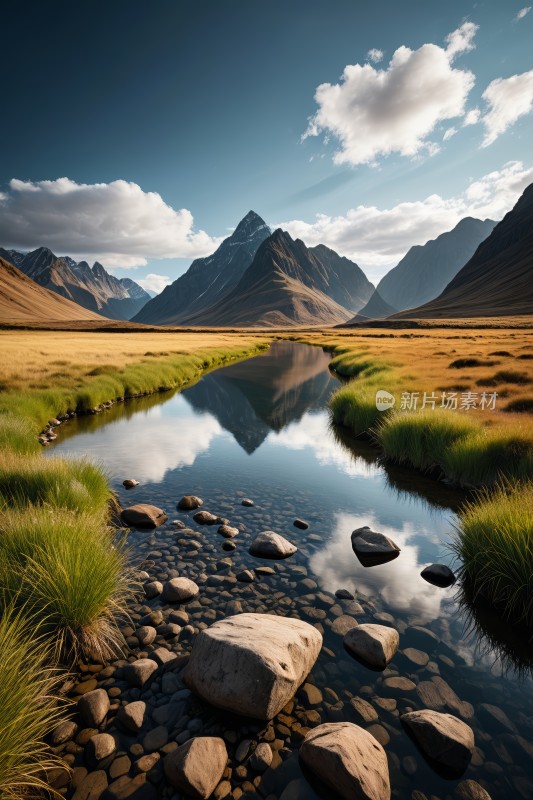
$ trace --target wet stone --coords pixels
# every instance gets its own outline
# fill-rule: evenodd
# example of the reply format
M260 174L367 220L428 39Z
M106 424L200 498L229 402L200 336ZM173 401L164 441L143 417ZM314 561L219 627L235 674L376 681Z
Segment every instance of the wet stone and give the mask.
M180 510L193 510L203 505L203 500L196 496L191 495L187 495L182 497L177 504L177 508Z
M294 526L302 530L307 530L309 527L309 523L299 518L296 518L293 523Z
M247 498L243 498L241 501L241 505L247 507L254 507L255 504L254 503L251 499Z
M414 664L418 666L425 666L429 663L429 658L428 654L420 650L413 648L405 648L402 652L405 657Z
M352 697L350 700L349 706L358 723L368 723L378 720L378 714L374 707L367 701L359 697Z
M335 619L332 626L332 631L337 634L343 636L350 630L358 625L358 622L351 616L342 614Z

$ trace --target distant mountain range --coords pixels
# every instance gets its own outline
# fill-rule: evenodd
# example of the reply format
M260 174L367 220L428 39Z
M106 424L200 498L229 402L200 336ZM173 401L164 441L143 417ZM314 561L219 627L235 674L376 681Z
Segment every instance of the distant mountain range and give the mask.
M150 299L150 295L130 278L119 279L108 273L100 263L95 262L92 268L84 260L78 263L69 257L58 257L46 247L42 247L25 254L15 250L6 250L0 247L0 256L15 266L22 272L41 286L54 292L78 304L84 308L106 317L118 320L128 320L135 316Z
M194 261L188 271L143 308L133 321L154 324L179 324L213 326L261 326L328 325L346 320L366 302L375 289L358 266L323 245L311 248L279 229L272 233L264 221L251 210L211 257Z
M23 273L11 263L0 257L0 321L4 323L14 323L21 324L42 322L75 321L103 320L101 316L41 286Z
M526 189L513 208L479 246L471 258L454 277L438 297L423 305L395 315L393 319L436 317L448 318L461 317L520 315L533 313L533 183Z

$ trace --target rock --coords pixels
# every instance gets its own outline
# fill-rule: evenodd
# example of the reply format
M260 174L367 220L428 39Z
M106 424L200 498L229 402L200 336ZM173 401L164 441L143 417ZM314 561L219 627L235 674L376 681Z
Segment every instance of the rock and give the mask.
M278 558L283 559L291 556L297 551L297 547L280 535L272 531L264 531L257 536L251 544L249 548L249 553L254 556L258 557L274 559Z
M470 762L474 749L474 735L472 729L465 723L454 716L426 709L403 714L400 718L403 725L407 728L422 751L428 758L442 768L457 776L463 773Z
M377 721L379 717L375 708L367 701L359 697L355 696L350 699L350 706L356 717L358 723L368 723Z
M219 517L207 511L199 511L193 515L193 518L196 523L202 525L209 525L220 524L221 522Z
M158 527L166 522L168 518L164 511L158 507L147 504L139 504L126 508L121 513L121 519L126 525L138 528L154 528Z
M158 666L162 666L170 662L175 660L177 658L177 654L163 647L160 647L150 653L149 660L153 660ZM182 630L186 631L186 627Z
M80 782L72 796L72 800L98 800L106 789L108 785L107 777L104 770L96 770L87 774Z
M173 578L166 582L163 589L163 599L167 602L176 602L181 603L190 600L198 595L200 590L197 584L193 581L187 578L179 578Z
M321 724L307 734L300 748L300 758L307 768L320 780L344 800L390 800L390 787L387 757L383 748L371 734L357 725L347 722Z
M237 581L249 583L253 582L255 580L255 576L253 572L247 569L246 569L236 574Z
M156 629L151 626L140 626L136 632L137 637L141 646L143 647L150 644L155 640L157 633Z
M300 693L302 694L305 706L314 707L320 705L323 701L323 697L322 693L319 688L314 685L310 683L305 683L300 689Z
M309 528L309 524L305 521L301 519L297 518L296 518L293 523L294 526L302 530L306 530Z
M116 749L116 743L114 737L107 733L100 733L92 736L87 745L88 754L93 763L97 763L102 760L109 757Z
M145 735L142 743L143 747L146 752L151 752L159 750L165 746L169 739L169 734L168 729L164 726L160 725L152 729Z
M343 614L337 617L336 617L332 625L332 629L334 633L344 636L349 631L353 628L358 626L357 621L352 617L348 615Z
M76 734L78 730L78 725L72 720L65 720L57 725L52 732L50 739L52 746L57 746L71 740Z
M241 505L247 507L252 507L255 505L253 501L252 500L248 498L244 498L241 502Z
M300 620L267 614L246 613L228 617L201 631L194 642L189 661L183 672L184 682L205 700L218 707L250 717L266 720L272 719L292 697L314 665L322 646L322 636L314 627Z
M123 485L126 489L130 489L135 487L139 485L139 482L133 479L126 479L123 481Z
M223 777L228 757L226 747L223 739L216 737L194 737L167 755L164 760L164 770L166 778L174 788L197 800L207 800Z
M359 625L350 629L344 637L343 642L349 653L366 665L379 670L384 670L396 653L399 643L399 635L396 629L387 626L370 623Z
M279 799L280 800L323 800L311 787L307 781L302 778L291 780L284 789ZM273 800L273 796L272 798L268 798L268 800Z
M271 765L273 758L273 753L269 743L263 742L258 744L255 750L251 756L248 763L251 769L257 772L263 772Z
M225 551L229 552L233 551L237 548L236 547L235 543L229 540L225 540L222 544L222 549Z
M121 706L116 717L118 723L131 732L136 733L141 729L144 721L146 710L146 703L143 701L135 701L123 706Z
M351 537L352 548L359 559L363 566L372 566L384 563L397 557L400 552L400 548L388 537L381 533L372 531L367 525L353 531Z
M461 781L455 788L454 796L459 800L491 800L491 797L485 789L477 782L471 779Z
M251 741L250 739L245 739L239 744L235 752L235 759L238 763L242 763L247 757L250 749Z
M511 721L505 712L500 707L485 703L480 703L477 708L477 712L479 716L487 721L491 725L496 724L501 730L513 733L516 731L516 726Z
M193 510L198 508L203 505L203 500L196 496L191 495L187 495L182 497L178 503L176 507L180 510Z
M424 568L420 574L428 582L439 587L444 588L451 586L455 582L456 578L453 572L448 566L441 564L433 564Z
M415 648L409 647L402 651L403 655L412 663L418 666L426 666L429 661L429 655L423 651L417 649Z
M156 670L158 666L156 662L150 658L141 658L124 666L124 679L132 686L142 688Z
M78 709L86 725L90 727L98 728L104 720L110 708L110 701L107 692L103 689L94 689L94 690L82 695L78 703Z
M342 588L337 590L336 589L335 595L337 598L342 599L354 600L355 599L355 595L347 589Z
M389 693L397 696L412 691L416 688L416 684L410 679L400 676L393 676L391 677L387 677L383 682L383 686Z
M175 519L177 520L171 520L170 525L175 528L183 530L187 527L183 521Z
M232 527L228 525L224 524L218 528L218 533L227 538L233 538L239 534L239 529L235 527Z
M151 581L143 585L144 591L147 599L152 599L160 595L163 590L163 584L158 581Z
M450 686L442 677L435 675L428 681L421 681L417 686L417 693L424 705L430 708L435 709L445 708L450 711L458 714L465 719L473 718L474 712L473 706L469 702L461 700Z

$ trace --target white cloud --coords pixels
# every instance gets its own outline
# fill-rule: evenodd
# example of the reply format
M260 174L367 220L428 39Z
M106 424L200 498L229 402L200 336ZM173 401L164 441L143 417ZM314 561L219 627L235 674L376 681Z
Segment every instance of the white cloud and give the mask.
M384 55L383 51L379 49L375 48L371 48L367 54L367 58L374 63L379 63L383 59Z
M443 141L447 141L453 137L457 133L457 129L456 128L452 126L445 131L443 137Z
M479 107L476 107L467 112L464 118L463 122L463 126L469 126L477 124L480 120L481 114Z
M301 238L310 246L322 243L357 262L367 273L370 280L377 281L390 267L395 265L410 247L416 244L423 244L455 226L465 216L499 220L515 203L522 192L533 180L533 168L526 168L521 161L513 161L506 164L500 169L471 182L462 194L446 199L437 194L430 195L424 199L400 203L390 208L380 209L374 206L358 206L337 217L320 214L311 223L300 220L294 220L278 223L275 227L281 227L295 237Z
M168 285L172 284L172 279L168 276L161 275L153 273L149 273L142 279L136 279L136 282L147 291L151 291L159 294Z
M403 46L397 48L386 70L378 69L369 64L346 65L339 84L324 83L318 86L315 93L318 110L311 118L302 139L318 135L325 130L335 136L341 146L334 155L335 163L374 164L378 156L396 153L411 157L424 153L433 154L439 146L428 138L440 121L464 116L466 101L475 79L471 71L453 67L453 61L458 54L472 49L477 26L472 23L465 23L461 27L447 36L447 50L434 44L425 44L415 51Z
M533 106L533 70L504 79L500 78L492 81L483 93L482 97L490 108L483 116L481 120L485 128L485 136L481 146L485 147L491 144L519 118L529 113Z
M3 246L27 249L45 245L57 253L99 260L112 267L130 267L147 264L147 258L192 258L209 254L219 245L221 239L214 239L203 231L194 231L192 213L186 209L175 210L165 202L158 193L144 191L137 184L121 180L109 183L79 184L67 178L60 178L56 180L34 182L12 179L9 185L9 191L0 197L0 242Z
M517 22L518 21L522 19L530 12L531 8L532 7L523 7L525 8L520 9L513 21Z

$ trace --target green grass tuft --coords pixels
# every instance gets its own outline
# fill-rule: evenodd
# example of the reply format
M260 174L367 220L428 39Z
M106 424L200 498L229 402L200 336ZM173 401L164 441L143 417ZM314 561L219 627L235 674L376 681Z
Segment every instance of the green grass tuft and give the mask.
M466 505L462 510L453 549L462 562L460 569L463 579L467 581L475 594L480 595L512 623L533 626L533 482L520 485L503 484L491 493L487 490L480 492L476 500Z
M0 650L2 664L0 686L0 796L5 800L18 800L22 797L41 797L50 795L50 790L46 783L46 774L54 768L65 767L64 762L50 752L44 741L59 721L62 711L54 694L58 685L58 675L50 666L51 650L50 645L37 635L33 627L21 614L8 605L0 617Z

